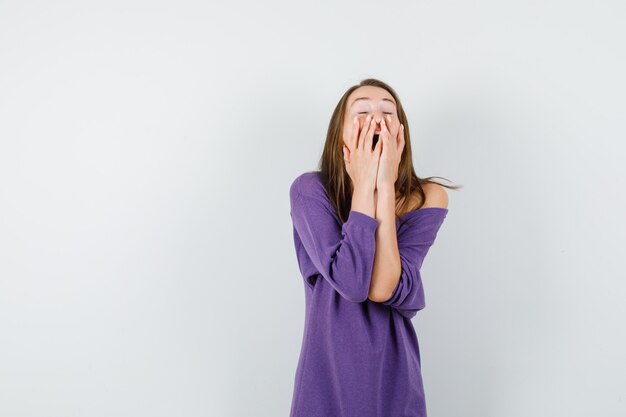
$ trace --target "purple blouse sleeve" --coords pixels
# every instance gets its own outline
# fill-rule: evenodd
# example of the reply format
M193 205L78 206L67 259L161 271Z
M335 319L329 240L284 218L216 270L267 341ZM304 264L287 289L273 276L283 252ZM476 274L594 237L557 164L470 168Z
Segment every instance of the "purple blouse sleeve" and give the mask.
M404 228L400 229L397 236L401 265L401 274L397 285L390 298L381 303L396 309L400 314L409 319L413 318L417 312L425 307L425 299L420 270L425 257L435 240L437 233L447 214L447 209L441 208L426 208L424 212L419 212L407 222Z
M300 177L295 180L290 189L291 218L295 229L309 258L323 278L345 299L355 302L362 302L368 299L369 290L373 269L376 243L375 234L378 224L376 219L358 211L351 210L345 223L340 224L338 216L332 212L327 199L322 195L325 191L321 185L307 180Z

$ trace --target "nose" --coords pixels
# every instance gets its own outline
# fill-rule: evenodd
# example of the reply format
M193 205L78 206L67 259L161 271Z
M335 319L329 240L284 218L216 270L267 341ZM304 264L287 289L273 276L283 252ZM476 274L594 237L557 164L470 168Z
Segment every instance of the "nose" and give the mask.
M380 126L383 116L382 112L374 112L372 113L372 117L374 120L376 125L379 126Z
M383 111L374 111L369 114L369 116L373 119L375 124L376 130L380 130L381 126L381 123L384 118L386 122L385 116Z

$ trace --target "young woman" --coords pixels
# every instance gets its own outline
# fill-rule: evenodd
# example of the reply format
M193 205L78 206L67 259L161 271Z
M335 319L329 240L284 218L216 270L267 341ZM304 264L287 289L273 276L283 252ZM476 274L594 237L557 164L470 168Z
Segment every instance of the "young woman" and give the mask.
M296 253L305 288L305 323L301 349L295 377L290 417L393 417L426 416L426 407L421 374L418 341L411 320L425 305L420 268L447 214L448 197L445 188L457 188L417 177L413 168L407 119L398 96L390 86L378 80L368 79L347 90L336 107L331 119L319 170L301 173L290 186L290 209Z

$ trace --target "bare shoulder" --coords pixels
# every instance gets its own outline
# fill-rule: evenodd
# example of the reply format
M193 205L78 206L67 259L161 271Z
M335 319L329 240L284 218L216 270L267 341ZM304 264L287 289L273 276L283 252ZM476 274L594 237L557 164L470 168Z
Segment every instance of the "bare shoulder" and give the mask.
M445 187L435 183L428 183L421 185L425 195L425 200L424 204L420 206L421 202L421 195L416 190L409 198L408 211L416 210L418 207L422 208L433 207L448 208L448 195ZM404 199L402 197L398 203L401 204Z
M435 183L425 183L422 187L426 196L426 199L422 208L433 207L448 208L448 195L445 187Z

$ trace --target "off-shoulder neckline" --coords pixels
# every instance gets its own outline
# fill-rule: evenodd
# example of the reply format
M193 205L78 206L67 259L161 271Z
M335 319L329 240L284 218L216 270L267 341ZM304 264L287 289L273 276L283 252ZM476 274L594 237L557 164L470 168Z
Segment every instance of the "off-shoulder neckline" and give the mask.
M431 210L435 210L435 213L439 211L443 214L446 214L448 211L448 209L443 207L436 207L424 207L414 210L409 211L403 214L398 216L397 221L406 217L412 217L413 215L420 214L423 212L427 212ZM321 171L308 171L303 174L314 174L314 176L318 181L323 188L324 188L320 178Z
M398 221L400 218L409 217L418 213L431 210L440 211L443 213L447 213L449 209L442 207L424 207L415 210L409 211L399 216Z

